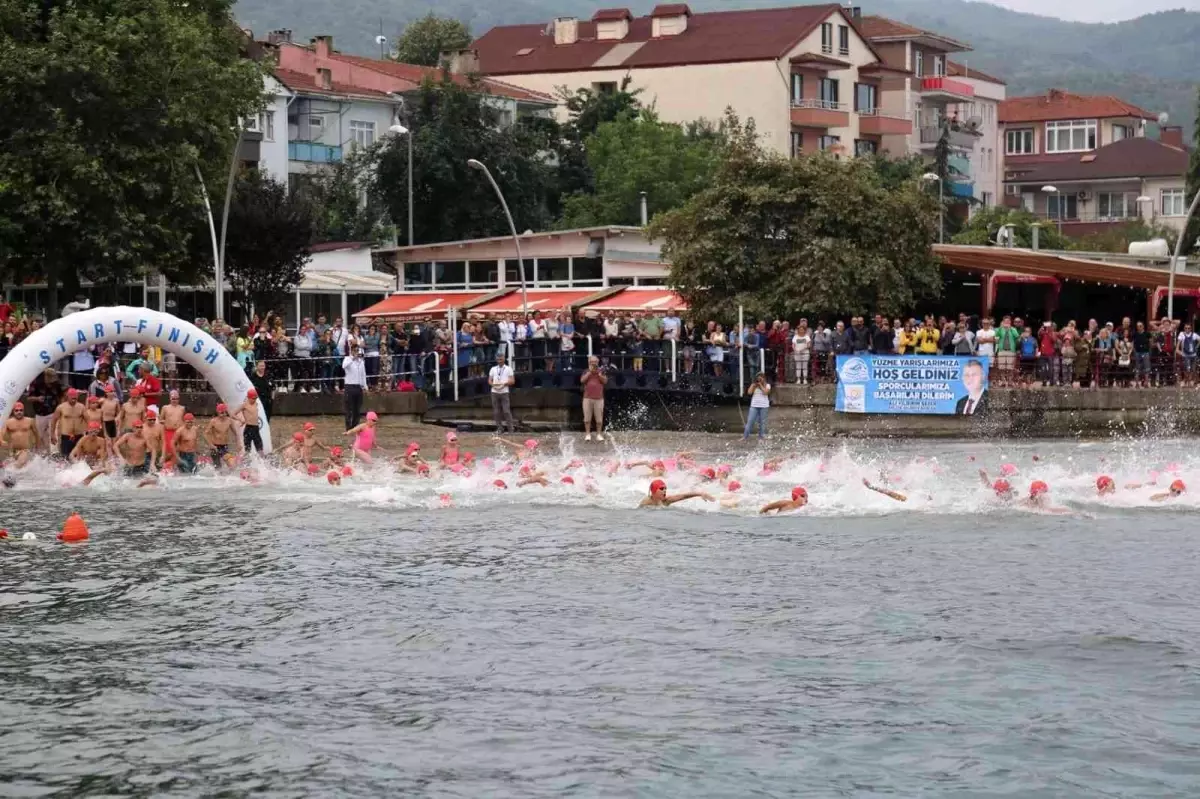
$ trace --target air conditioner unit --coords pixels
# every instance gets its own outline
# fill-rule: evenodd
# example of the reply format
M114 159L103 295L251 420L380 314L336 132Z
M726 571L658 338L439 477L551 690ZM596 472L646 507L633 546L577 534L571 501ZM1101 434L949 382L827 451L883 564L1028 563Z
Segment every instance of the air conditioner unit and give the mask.
M1084 190L1082 190L1077 193L1078 200L1083 201L1087 201L1091 199L1091 192Z

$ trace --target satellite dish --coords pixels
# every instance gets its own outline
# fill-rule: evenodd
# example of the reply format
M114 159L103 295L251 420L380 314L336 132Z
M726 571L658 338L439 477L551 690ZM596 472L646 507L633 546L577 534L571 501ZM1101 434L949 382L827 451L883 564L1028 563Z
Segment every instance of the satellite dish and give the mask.
M387 37L381 34L375 37L375 43L381 45L385 44L387 41Z
M1169 114L1164 111L1158 114L1157 119L1158 125L1162 126L1167 124L1169 120Z
M972 127L978 127L982 125L983 121L982 117L977 115L968 117L965 121L965 125Z

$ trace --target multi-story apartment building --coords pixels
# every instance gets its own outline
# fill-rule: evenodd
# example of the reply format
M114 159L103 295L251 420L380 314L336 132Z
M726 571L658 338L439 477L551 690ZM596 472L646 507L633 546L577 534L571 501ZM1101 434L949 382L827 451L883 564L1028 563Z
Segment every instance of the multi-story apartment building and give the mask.
M1007 99L1000 107L1001 132L1005 149L1004 172L1005 202L1055 220L1067 234L1081 235L1140 217L1180 228L1186 211L1183 192L1189 156L1179 127L1163 126L1159 139L1146 139L1146 122L1156 116L1115 97L1078 95L1054 88L1044 95Z
M318 36L309 46L291 42L290 31L273 31L261 46L274 61L273 78L267 89L270 100L266 111L247 126L262 137L262 165L278 177L280 172L291 179L340 160L351 148L369 146L383 136L397 119L403 120L405 96L416 91L425 79L438 76L438 69L339 53L333 47L332 37ZM483 80L478 86L500 113L502 124L509 124L525 114L549 114L556 102L554 98L494 80ZM465 74L453 74L451 78L469 86ZM457 64L467 70L470 64Z
M683 123L701 119L719 121L729 107L743 120L753 118L762 143L781 153L823 150L849 155L879 151L888 136L904 142L912 131L912 122L901 108L891 115L882 99L883 80L906 71L889 66L855 28L856 10L834 5L695 13L684 3L657 5L648 16L636 17L626 8L601 9L589 21L564 16L549 22L494 27L471 45L482 73L542 94L553 94L558 87L612 91L627 77L664 120Z
M857 23L860 31L888 65L897 71L882 80L883 106L887 113L914 119L913 130L905 136L885 137L884 147L894 153L917 153L931 157L943 133L947 134L952 150L950 165L954 178L947 188L948 192L964 197L973 197L982 205L993 204L999 195L998 119L997 106L1005 97L1005 84L998 79L969 68L966 63L950 61L950 54L970 51L970 45L943 35L879 16L864 16Z

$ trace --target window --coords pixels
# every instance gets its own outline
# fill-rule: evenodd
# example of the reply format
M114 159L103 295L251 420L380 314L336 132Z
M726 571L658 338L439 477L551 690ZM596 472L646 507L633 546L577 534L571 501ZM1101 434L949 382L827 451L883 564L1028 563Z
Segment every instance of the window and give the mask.
M353 142L356 147L365 148L371 146L375 140L375 123L372 121L367 121L351 120L349 124L350 131Z
M934 55L934 75L940 77L945 75L945 63L944 56L940 55Z
M535 284L544 285L548 283L569 283L569 258L537 258L536 263L536 271Z
M983 207L991 207L994 203L992 193L985 191L981 193L981 203Z
M861 113L874 114L877 107L877 87L871 84L855 83L855 110Z
M1006 148L1005 153L1008 155L1017 155L1032 154L1035 152L1034 143L1034 131L1031 129L1006 130Z
M1161 192L1160 213L1164 216L1182 216L1186 213L1183 189L1163 189Z
M1096 209L1097 217L1101 219L1120 219L1131 218L1137 215L1136 200L1136 194L1104 192L1096 194Z
M600 257L574 257L572 261L572 280L577 283L583 281L601 281L603 277L603 259Z
M313 137L315 138L320 136L323 130L324 124L324 120L322 116L316 115L310 115L308 121L308 123Z
M840 137L829 135L823 135L818 138L818 146L819 150L824 151L829 149L840 143Z
M1018 196L1020 193L1020 187L1015 184L1009 184L1005 186L1005 196Z
M821 78L819 82L819 97L822 107L833 109L837 109L839 105L838 93L839 83L838 79L825 78Z
M793 158L797 157L801 154L803 146L803 134L799 131L791 131L791 143L790 154Z
M1047 214L1050 218L1059 219L1078 219L1078 200L1075 194L1064 194L1055 192L1047 195Z
M1045 152L1052 153L1079 152L1096 149L1097 120L1071 120L1067 121L1046 122L1046 139Z
M799 105L803 97L803 75L795 73L791 74L791 101L793 105Z
M449 262L435 262L434 267L435 284L439 286L449 285L466 286L466 261L451 261Z
M845 25L838 25L839 45L839 54L844 56L849 55L850 51L849 44L849 27Z
M275 111L266 111L263 115L263 136L266 141L271 142L275 140Z
M617 89L617 82L598 82L592 84L592 89L594 94L603 95L611 95L616 93Z
M426 288L431 288L433 279L433 264L426 262L420 262L416 263L404 263L404 283L407 288L413 288L417 287Z
M1131 129L1127 126L1114 124L1112 127L1112 142L1116 142L1131 137Z
M856 157L870 156L876 154L878 146L876 142L872 140L856 139L854 145L854 153Z
M917 78L923 77L924 72L923 67L923 52L919 50L914 50L914 65L913 70Z
M260 117L255 116L245 118L244 123L244 130L251 132L258 132L260 129Z
M832 23L822 23L821 28L821 47L822 53L828 54L832 53L833 33L833 27Z

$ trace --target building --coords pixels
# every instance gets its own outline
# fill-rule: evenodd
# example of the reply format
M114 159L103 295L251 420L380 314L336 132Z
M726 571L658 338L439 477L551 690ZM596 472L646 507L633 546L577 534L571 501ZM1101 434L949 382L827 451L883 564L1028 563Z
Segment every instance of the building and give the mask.
M855 28L856 10L833 5L695 13L684 3L657 5L648 16L636 17L626 8L599 9L588 21L566 16L531 24L494 27L471 45L482 74L546 95L560 87L612 92L628 77L643 99L666 121L684 123L702 119L718 122L729 107L743 120L753 118L763 144L781 153L824 150L847 155L877 152L889 136L904 141L912 132L912 123L899 106L891 114L880 96L885 78L908 72L888 65Z
M334 49L332 37L318 36L308 46L291 42L291 31L271 31L266 42L259 43L262 55L272 59L274 83L267 87L268 107L258 119L249 122L248 129L261 135L264 155L260 163L274 175L286 174L291 182L307 173L340 161L352 148L371 146L397 121L403 121L405 97L417 91L425 79L440 79L440 69L339 53ZM491 79L471 84L465 74L454 74L450 77L461 84L479 88L497 109L503 124L510 124L526 114L548 114L555 104L554 98ZM458 58L454 66L469 71L473 64ZM286 157L286 170L280 166Z
M1053 88L1044 95L1010 98L1000 105L1000 121L1005 150L1004 167L1005 202L1061 222L1064 232L1082 234L1140 217L1180 226L1186 209L1182 201L1183 176L1187 167L1187 154L1179 127L1163 127L1160 141L1145 140L1146 122L1155 116L1116 97L1079 95Z
M998 105L1005 97L1004 81L969 68L966 61L950 61L950 54L970 51L969 45L946 36L880 16L862 16L857 27L893 72L882 80L883 107L889 115L911 118L915 123L908 134L885 137L884 148L896 154L916 153L930 158L945 130L953 153L950 162L953 178L946 191L965 198L972 197L982 205L993 205L999 196Z
M1009 200L1020 203L1036 213L1056 220L1065 234L1075 236L1091 234L1138 219L1166 225L1182 232L1187 210L1185 199L1185 176L1190 155L1182 145L1182 131L1178 128L1164 128L1162 140L1143 137L1125 138L1093 149L1040 160L1006 164L1005 185Z

